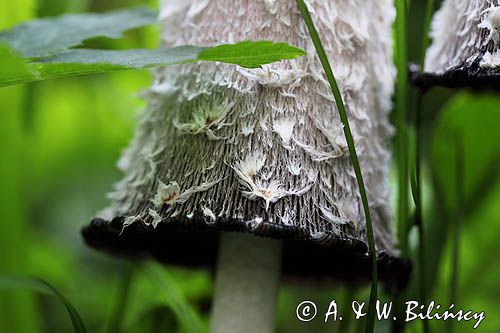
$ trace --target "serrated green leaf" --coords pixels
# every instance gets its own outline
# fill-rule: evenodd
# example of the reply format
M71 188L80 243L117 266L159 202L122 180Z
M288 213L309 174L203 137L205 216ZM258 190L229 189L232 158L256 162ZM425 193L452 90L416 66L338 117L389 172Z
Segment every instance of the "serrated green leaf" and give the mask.
M17 277L2 275L0 277L0 288L17 289L21 289L46 294L58 298L65 307L72 323L73 329L75 333L86 333L86 330L82 320L75 307L69 302L67 298L60 293L57 289L45 281L37 278Z
M305 55L305 51L301 49L286 43L275 43L271 41L245 41L234 44L225 44L205 49L199 54L198 59L205 61L215 61L234 64L247 68L257 68L263 65L282 60L293 59Z
M127 30L151 24L156 21L156 14L152 11L143 7L112 11L101 14L90 13L82 14L69 14L54 18L48 18L33 20L20 24L9 30L0 32L0 41L6 43L21 55L26 58L36 58L48 56L80 44L87 39L97 37L102 37L117 38L121 37L123 32Z
M151 50L142 49L126 50L102 50L80 49L68 50L53 56L42 58L27 65L28 72L20 72L17 76L15 71L4 72L0 69L0 87L15 84L69 76L116 71L130 69L145 68L203 61L217 61L235 64L245 67L253 68L283 59L291 59L303 55L304 51L284 43L260 42L245 41L237 44L226 44L208 48L189 46L181 46L173 48L166 48ZM206 52L214 49L216 52ZM1 61L0 66L4 67Z

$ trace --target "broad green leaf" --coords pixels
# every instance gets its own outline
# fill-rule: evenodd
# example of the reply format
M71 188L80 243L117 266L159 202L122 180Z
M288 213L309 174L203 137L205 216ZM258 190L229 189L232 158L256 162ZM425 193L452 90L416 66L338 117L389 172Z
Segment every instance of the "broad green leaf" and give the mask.
M25 81L23 82L32 81L34 77L32 70L29 66L24 59L20 58L8 47L4 44L0 44L0 80L7 82ZM1 82L0 86L2 86Z
M156 66L165 66L198 61L198 55L205 48L190 46L181 46L173 48L165 48L150 50L144 49L122 50L109 50L79 49L69 50L54 56L43 58L34 63L41 68L48 68L52 65L71 64L80 65L83 70L96 66L107 65L120 67L124 69L131 68L144 68Z
M224 44L208 48L191 46L183 46L166 49L166 48L154 50L133 50L115 51L80 49L70 50L51 57L40 59L39 62L44 63L73 63L93 65L94 64L109 64L131 68L140 68L176 64L199 61L215 61L233 64L248 68L257 68L263 65L282 60L296 58L305 54L303 50L285 43L274 43L270 41L246 41L234 44Z
M259 41L255 42L246 41L235 44L226 44L208 48L189 46L183 46L150 50L143 49L125 50L106 50L78 49L68 50L53 56L42 58L28 64L30 72L17 75L11 72L3 73L0 69L0 87L8 85L55 78L95 73L99 73L130 69L145 68L203 61L218 61L253 68L282 59L291 59L303 55L304 51L284 43L263 42Z
M177 48L148 50L144 49L124 50L119 51L115 50L103 50L79 49L69 50L51 57L43 58L37 62L28 63L26 68L15 67L20 70L17 73L15 68L3 70L3 61L0 62L0 87L10 85L70 76L109 72L130 69L145 68L195 62L199 53L203 48L188 46L175 47Z
M47 18L29 21L16 26L12 29L0 32L0 41L8 44L21 55L26 58L36 58L48 56L80 44L87 39L97 37L102 37L117 38L121 37L123 32L127 30L151 24L156 21L156 14L152 11L143 7L138 8L118 10L100 14L89 13L83 14L69 14L54 18Z
M235 44L225 44L205 49L199 55L197 59L207 61L215 61L234 64L247 68L257 68L265 64L287 59L293 59L305 55L305 52L301 49L290 45L286 43L274 43L271 41L246 41Z
M65 307L71 320L73 327L74 333L86 333L86 330L82 320L74 306L55 288L48 283L40 279L23 277L17 277L1 275L0 278L0 288L17 289L21 289L46 294L58 298Z

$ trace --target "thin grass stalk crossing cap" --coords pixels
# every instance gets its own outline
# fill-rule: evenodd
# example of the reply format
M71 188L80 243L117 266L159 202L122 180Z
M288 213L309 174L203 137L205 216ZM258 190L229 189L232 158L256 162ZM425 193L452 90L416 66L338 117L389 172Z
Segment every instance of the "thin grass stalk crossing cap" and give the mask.
M189 45L212 45L249 40L269 40L288 43L305 49L308 56L251 69L220 63L189 64L157 70L153 84L144 95L148 102L132 141L118 163L125 176L110 194L111 204L83 231L87 242L96 247L131 254L143 251L151 253L161 261L191 265L210 265L214 263L219 232L242 232L284 240L283 267L284 274L316 276L338 276L352 280L369 277L371 269L368 253L366 227L359 191L334 100L304 23L293 0L279 1L267 0L253 1L206 0L162 3L159 17L163 28L162 43L166 46ZM390 158L388 142L393 132L388 118L395 75L391 51L391 28L395 14L391 0L340 0L334 1L307 1L334 69L345 102L364 176L373 218L376 245L383 279L399 278L405 274L397 255L389 210L389 190L388 177Z
M427 78L427 85L443 85L452 87L486 85L500 86L500 0L445 0L433 18L430 35L432 42L427 52L425 67L425 72L430 74Z

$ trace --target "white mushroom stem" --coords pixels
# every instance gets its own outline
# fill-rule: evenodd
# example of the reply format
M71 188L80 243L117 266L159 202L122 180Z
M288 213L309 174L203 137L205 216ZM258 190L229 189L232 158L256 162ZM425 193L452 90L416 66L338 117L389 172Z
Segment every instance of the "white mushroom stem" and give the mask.
M221 238L216 276L215 294L212 312L210 333L270 333L274 331L275 312L280 279L282 242L277 240L258 237L248 234L224 233Z

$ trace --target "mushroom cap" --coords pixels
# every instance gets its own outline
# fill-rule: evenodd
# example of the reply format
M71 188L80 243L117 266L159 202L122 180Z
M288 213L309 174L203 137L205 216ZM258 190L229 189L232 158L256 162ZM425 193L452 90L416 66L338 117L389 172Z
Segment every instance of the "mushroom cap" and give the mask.
M433 41L427 51L424 73L419 73L419 69L413 65L410 69L410 79L415 85L425 89L434 86L443 86L452 88L471 87L487 87L500 88L500 0L484 0L480 1L446 0L433 17L430 34Z
M123 229L124 217L118 217L109 222L96 217L82 231L82 235L89 246L117 256L133 258L145 258L152 257L162 263L189 267L215 269L220 232L248 232L257 236L274 238L283 240L282 274L289 280L339 282L354 286L366 283L371 279L372 262L365 243L356 239L329 234L321 237L313 238L304 230L291 226L282 226L272 223L263 222L256 228L252 228L243 220L231 219L219 221L215 224L208 224L203 216L197 216L188 221L179 219L160 224L155 228L148 225L137 223ZM378 268L380 281L390 290L401 290L408 284L412 268L411 261L380 251L377 255Z
M160 16L164 29L163 42L167 45L209 45L253 39L285 42L306 49L308 56L272 64L259 69L243 69L232 65L208 63L190 64L158 70L152 87L143 94L149 101L134 137L119 163L125 175L110 195L112 204L82 232L89 245L115 253L131 255L149 254L163 262L195 266L213 266L220 232L243 232L284 240L283 272L289 276L336 277L351 283L370 279L371 262L368 252L365 220L356 180L333 97L294 1L248 1L235 6L228 0L184 2L182 7L168 1L162 5ZM393 131L388 119L395 74L391 51L391 28L394 17L393 1L381 0L368 2L315 0L309 2L312 14L329 56L345 103L364 176L374 227L374 233L381 278L392 286L403 286L408 279L409 263L399 258L390 221L388 177L390 158L387 142Z

